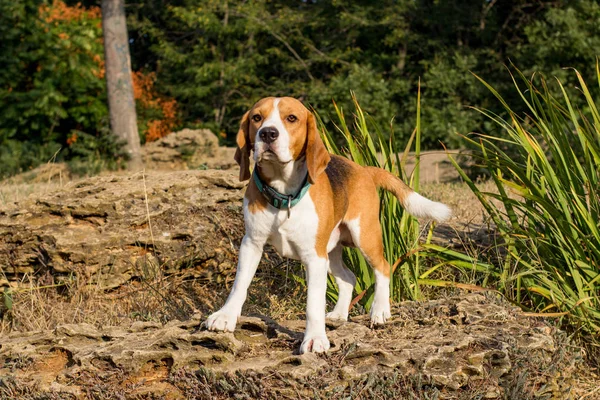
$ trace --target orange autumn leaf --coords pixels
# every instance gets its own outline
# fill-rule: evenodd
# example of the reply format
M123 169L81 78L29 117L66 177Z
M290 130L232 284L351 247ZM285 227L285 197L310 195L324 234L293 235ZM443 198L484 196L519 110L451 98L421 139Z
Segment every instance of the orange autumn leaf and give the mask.
M178 122L177 115L177 103L175 99L169 98L158 94L154 87L156 80L156 76L155 72L147 73L140 71L132 72L132 77L134 96L135 100L142 109L142 114L144 110L158 110L162 115L162 119L152 119L147 122L147 127L145 132L146 142L157 140L167 135L174 129Z
M68 6L63 0L55 0L50 4L44 4L38 7L38 11L41 19L48 24L52 24L57 27L65 28L70 22L79 22L85 20L97 20L101 26L101 7L93 6L87 8L78 3L73 6ZM96 77L100 79L104 79L105 70L104 61L101 55L88 50L83 52L92 59L98 65L98 69L91 69L91 73ZM59 32L57 35L60 40L67 40L71 38L70 34L66 32ZM103 39L99 36L96 40L102 43ZM76 49L75 52L81 52L81 49ZM45 28L45 32L49 32L49 28Z
M94 6L85 9L79 2L74 6L69 6L60 0L54 0L51 5L44 4L39 7L39 12L47 23L56 23L59 21L77 21L85 18L88 19L97 19L101 18L101 11L100 7Z
M66 142L68 146L70 146L76 142L78 138L78 135L75 133L72 134L72 135L67 138Z

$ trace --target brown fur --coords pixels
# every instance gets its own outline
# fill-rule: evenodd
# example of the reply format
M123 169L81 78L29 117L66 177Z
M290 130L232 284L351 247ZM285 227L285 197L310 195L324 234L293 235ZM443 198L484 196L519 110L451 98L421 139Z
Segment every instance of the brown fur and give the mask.
M356 240L361 251L370 264L384 275L389 277L390 267L383 254L382 232L379 220L379 208L380 200L376 187L393 188L392 193L405 197L410 193L411 189L406 186L408 192L403 192L403 182L388 172L377 168L369 167L363 167L343 157L332 155L330 163L322 176L326 176L327 180L319 179L309 192L314 201L319 219L319 226L317 238L317 252L322 254L326 248L333 228L340 222L341 236L342 243L347 246L356 246ZM359 219L360 223L360 238L353 238L343 222Z
M248 201L248 208L251 213L256 213L262 211L266 209L268 205L267 201L258 189L254 180L251 180L247 188L245 193L245 197Z
M362 253L373 268L378 270L385 276L389 276L390 272L390 268L388 263L383 254L384 249L382 239L382 233L379 219L380 199L377 190L377 184L373 179L369 169L358 165L348 160L348 162L354 164L355 168L355 174L348 191L349 195L349 207L344 220L353 220L358 218L360 222L360 236L358 245Z
M310 183L314 184L316 179L325 169L331 158L319 136L314 116L296 99L285 97L280 99L278 107L282 121L290 136L290 152L296 160L305 154ZM254 145L254 139L258 130L264 121L273 110L275 97L268 97L257 102L243 117L236 139L237 145L235 160L240 166L240 181L248 180L250 176L249 167L250 163L249 158ZM287 120L288 115L294 115L297 119L294 123ZM253 116L259 114L262 118L260 122L253 121Z
M358 246L369 263L384 275L389 277L390 267L383 254L382 232L379 220L379 199L377 187L383 188L391 192L403 203L412 190L398 178L384 170L372 167L363 167L345 158L329 154L319 134L314 116L297 100L290 98L281 98L278 106L281 118L290 135L290 150L295 159L306 156L309 181L312 185L309 191L319 219L316 241L316 252L321 257L327 257L327 246L333 230L340 222L341 240L342 244L348 246ZM244 115L237 138L236 160L240 165L240 180L250 179L249 160L255 136L262 123L253 121L252 117L257 114L261 114L263 120L272 112L275 98L271 97L258 101L249 112ZM248 201L249 211L253 213L267 209L267 203L252 180L249 185L245 196ZM344 222L359 219L360 237L354 239ZM286 119L291 113L298 118L292 123Z
M248 121L249 111L244 114L241 122L239 131L238 131L236 139L237 149L234 158L236 162L240 165L239 180L242 181L250 179L250 152L253 147L253 143L249 135L249 119Z
M308 111L307 121L306 146L306 160L308 172L308 179L311 184L317 183L316 182L317 177L325 171L325 169L330 161L330 156L321 138L316 126L316 122L314 116Z
M413 190L397 177L384 169L369 166L364 168L371 177L377 187L380 187L392 193L397 197L401 204L404 204L407 198L413 191Z
M297 159L308 152L308 140L312 133L311 118L314 122L314 118L302 103L295 99L286 97L280 99L278 106L281 118L286 129L290 135L290 151L294 159ZM297 121L293 122L288 122L287 117L291 115L297 116ZM314 128L316 131L316 124Z
M274 97L269 97L258 101L252 108L252 109L245 113L242 119L239 130L237 134L236 141L237 146L234 158L236 162L240 165L240 172L239 177L240 181L244 181L250 179L250 154L254 147L254 138L255 140L257 130L259 129L262 122L257 123L252 118L254 115L259 114L264 118L270 114L273 108Z
M309 194L314 203L319 222L318 225L315 246L316 252L319 257L327 258L327 246L332 232L340 218L335 218L336 210L335 198L331 184L326 174L321 174L313 186L309 190Z

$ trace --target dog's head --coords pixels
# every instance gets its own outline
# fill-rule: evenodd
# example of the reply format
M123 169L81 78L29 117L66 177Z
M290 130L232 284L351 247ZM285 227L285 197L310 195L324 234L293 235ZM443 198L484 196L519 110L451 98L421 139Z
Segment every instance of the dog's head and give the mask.
M237 147L235 159L240 166L240 181L248 180L250 176L250 152L254 150L254 159L257 164L264 162L273 163L282 165L305 157L308 171L308 178L310 183L314 183L318 175L322 173L330 160L330 156L326 149L317 129L315 117L301 102L293 98L287 97L279 98L269 97L260 100L243 116L240 129L237 135Z

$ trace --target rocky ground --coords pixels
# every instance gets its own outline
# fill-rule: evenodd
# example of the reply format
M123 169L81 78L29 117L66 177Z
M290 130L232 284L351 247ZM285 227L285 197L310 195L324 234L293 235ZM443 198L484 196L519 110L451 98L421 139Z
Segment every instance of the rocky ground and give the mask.
M106 399L129 398L205 399L220 398L484 398L569 398L573 390L574 359L564 358L566 339L542 322L523 317L519 311L493 296L473 294L424 303L406 302L394 307L392 320L383 329L370 329L367 316L356 317L346 323L330 323L327 330L333 349L326 355L297 355L296 351L302 339L303 321L275 321L266 316L243 317L235 333L216 333L202 330L200 324L204 316L197 315L186 321L172 321L164 325L154 322L137 322L129 326L95 327L88 324L62 325L51 331L15 333L0 338L0 397L9 398L40 398L45 393L51 398L91 398Z
M296 355L302 337L304 290L289 273L299 266L285 263L274 253L268 250L250 292L245 314L234 334L202 331L200 324L207 314L221 305L230 287L243 228L241 205L244 185L238 182L236 169L230 170L231 149L216 149L216 138L199 131L183 131L145 150L145 159L155 170L136 174L119 173L71 180L64 166L45 167L4 184L0 191L5 200L0 205L0 291L0 399L79 399L352 398L472 399L476 398L535 399L594 398L599 392L587 383L595 373L591 372L582 380L582 353L570 344L565 335L543 320L528 318L493 293L475 294L452 291L453 296L423 303L407 302L395 305L391 322L381 329L370 329L367 318L355 307L351 322L327 324L333 348L327 355ZM437 227L438 240L464 245L469 232L460 229L468 223L454 221L454 225ZM437 185L436 181L448 176L441 159L425 168L436 185L436 196L444 196L457 188ZM477 208L467 205L462 195L445 198L465 222L477 218ZM25 189L32 182L44 188L30 195ZM491 237L479 221L478 232L484 237ZM18 188L16 197L7 187Z
M74 274L105 289L115 288L132 279L157 275L159 266L162 273L171 274L182 268L197 270L199 275L215 269L233 271L234 250L232 241L238 239L242 231L243 221L240 216L243 187L233 172L215 170L195 171L157 172L101 176L82 180L43 196L25 200L0 210L0 262L5 276L0 285L16 280L25 274L49 275L55 284L72 278Z
M185 129L166 136L156 141L148 143L143 147L142 156L147 170L171 170L194 169L227 169L236 165L233 158L235 152L234 148L219 146L218 138L208 129L197 130Z

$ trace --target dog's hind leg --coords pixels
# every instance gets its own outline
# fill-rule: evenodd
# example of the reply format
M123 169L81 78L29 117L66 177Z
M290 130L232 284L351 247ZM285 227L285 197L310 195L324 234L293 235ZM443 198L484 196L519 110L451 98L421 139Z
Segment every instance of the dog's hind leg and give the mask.
M383 252L382 232L378 216L378 208L368 209L368 211L362 214L356 219L345 222L350 232L354 243L360 250L373 269L376 281L375 284L374 299L370 311L371 325L383 325L387 319L391 317L389 280L390 268L389 264L385 258Z
M374 267L374 272L376 280L375 286L374 297L370 312L371 325L383 325L387 319L391 318L390 297L390 287L389 289L390 282L389 275L385 275L378 269ZM384 259L385 263L384 267L389 270L389 264Z
M334 308L331 312L327 313L326 318L346 321L348 318L349 307L352 300L352 296L356 281L356 277L345 265L342 258L343 248L341 244L340 244L329 253L329 268L331 273L335 278L338 288L338 299Z

